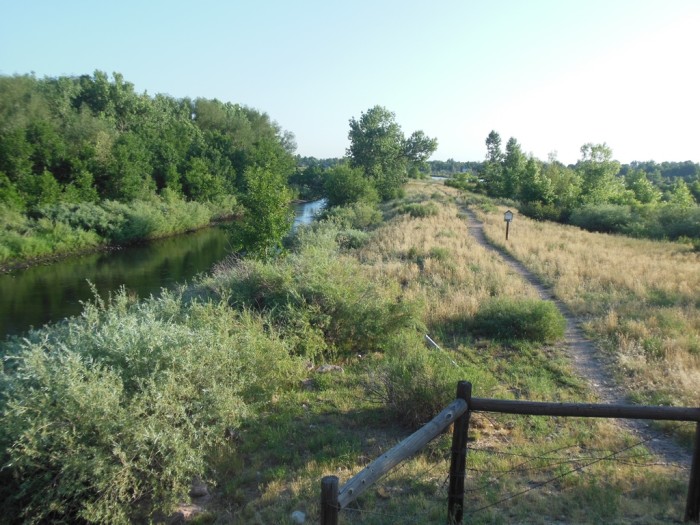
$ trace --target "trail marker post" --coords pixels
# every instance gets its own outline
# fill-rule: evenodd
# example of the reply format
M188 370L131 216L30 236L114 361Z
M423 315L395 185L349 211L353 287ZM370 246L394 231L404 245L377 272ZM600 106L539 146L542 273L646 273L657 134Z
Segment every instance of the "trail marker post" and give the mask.
M506 237L505 235L506 240L508 240L509 234L509 227L510 223L513 219L514 213L509 210L505 212L504 216L504 220L506 223Z

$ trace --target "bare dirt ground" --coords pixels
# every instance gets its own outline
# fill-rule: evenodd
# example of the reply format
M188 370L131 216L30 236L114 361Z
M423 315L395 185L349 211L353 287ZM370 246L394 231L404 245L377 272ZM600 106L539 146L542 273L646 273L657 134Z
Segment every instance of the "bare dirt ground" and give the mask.
M573 367L577 374L588 382L592 390L598 393L599 403L610 404L626 404L625 392L615 381L610 369L610 365L600 355L592 341L587 338L580 327L580 320L576 318L562 302L554 297L550 289L545 286L540 279L509 254L493 246L485 237L482 224L471 210L462 208L468 217L468 228L470 233L481 246L497 254L518 274L532 285L543 300L553 301L565 318L567 323L563 347L570 357ZM689 471L691 461L691 452L673 441L672 437L652 427L649 421L618 419L617 424L637 437L639 441L644 441L647 448L658 457L661 462Z

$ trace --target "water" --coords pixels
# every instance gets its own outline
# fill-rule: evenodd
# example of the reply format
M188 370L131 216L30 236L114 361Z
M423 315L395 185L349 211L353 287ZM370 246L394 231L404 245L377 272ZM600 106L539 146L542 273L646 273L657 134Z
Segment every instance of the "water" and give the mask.
M79 314L82 310L81 302L89 301L94 297L88 282L93 283L102 297L123 286L140 297L158 294L162 288L168 288L192 279L197 274L209 271L213 265L232 252L228 228L224 225L205 229L189 234L107 252L68 258L51 264L33 267L0 276L0 340L11 334L20 334L31 328ZM316 213L326 204L323 200L295 205L295 219L293 227L310 222Z

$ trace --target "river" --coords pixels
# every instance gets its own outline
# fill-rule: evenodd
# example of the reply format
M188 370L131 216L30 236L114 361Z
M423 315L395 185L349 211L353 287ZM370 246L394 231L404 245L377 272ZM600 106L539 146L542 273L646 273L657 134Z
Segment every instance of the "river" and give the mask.
M100 295L104 296L122 286L141 297L159 293L162 288L169 288L189 280L200 273L209 271L213 265L232 253L227 225L219 225L188 234L105 252L67 258L50 264L36 266L0 275L0 340L7 336L20 334L32 328L79 314L82 310L82 303L93 298L89 283L93 283ZM325 205L324 200L294 205L295 217L293 228L311 222L314 216Z

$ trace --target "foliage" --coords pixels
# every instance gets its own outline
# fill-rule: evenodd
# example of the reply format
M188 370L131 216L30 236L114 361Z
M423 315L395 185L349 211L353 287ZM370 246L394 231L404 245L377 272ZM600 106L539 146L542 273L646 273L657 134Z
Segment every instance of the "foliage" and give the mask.
M457 382L463 378L464 371L454 367L446 353L434 350L428 351L419 334L413 334L408 336L404 335L395 340L385 359L368 372L366 388L372 399L383 404L394 418L403 424L413 428L418 428L429 421L454 399L454 389Z
M384 200L396 197L406 180L408 165L422 165L437 148L437 140L428 137L421 131L416 131L407 140L395 118L395 114L381 106L374 106L362 114L359 120L351 118L349 135L350 145L347 151L351 166L361 168L367 178L373 182L380 197Z
M354 168L346 164L340 164L326 171L324 183L324 191L329 206L341 206L359 202L371 204L378 202L379 198L376 188L372 181L365 177L363 170L360 168Z
M288 232L293 220L293 212L289 206L291 199L291 191L287 188L285 179L279 173L262 168L253 168L246 170L244 176L246 192L241 200L246 209L243 221L239 231L243 246L250 254L265 257L270 255L281 246L283 238Z
M358 202L344 206L338 206L326 209L322 213L320 217L336 223L340 228L357 228L362 229L369 228L382 222L382 214L375 204Z
M297 353L313 359L337 354L346 355L385 350L393 335L407 329L414 329L421 325L419 304L410 301L396 300L396 290L367 279L360 270L356 261L339 254L338 242L343 235L336 225L328 222L316 228L300 230L296 244L296 252L286 257L268 261L258 261L247 259L235 260L219 269L206 285L215 290L222 297L228 297L231 305L237 308L250 308L269 315L276 326L295 347Z
M610 204L589 204L576 209L572 213L569 220L571 224L575 225L588 230L607 233L620 232L629 226L632 220L631 210L629 206Z
M230 311L224 304L184 302L181 295L167 293L158 299L134 304L123 290L106 303L88 304L82 316L8 342L3 349L8 356L2 376L0 441L3 445L3 500L17 506L26 522L74 521L130 523L143 507L165 511L188 492L192 478L207 476L205 459L214 446L223 445L227 432L241 424L251 407L266 400L271 393L298 378L299 364L289 357L286 345L251 313Z
M555 342L563 337L566 324L565 319L553 303L534 299L524 299L496 298L482 305L472 319L471 328L476 334L497 339L510 340L508 339L542 342Z
M294 169L294 140L265 114L245 106L206 99L176 99L163 95L153 97L136 93L133 86L116 73L111 77L97 70L93 75L38 79L33 76L0 77L0 114L3 124L0 134L0 203L34 217L39 209L63 204L68 205L99 204L124 217L129 226L115 228L112 236L122 241L149 238L187 230L191 224L200 224L205 209L221 209L222 203L245 199L248 188L245 177L247 170L263 169L285 182ZM173 208L164 215L153 207L135 201L151 202L157 196L200 204ZM21 251L3 246L0 251L22 258ZM114 201L130 207L124 210L106 201ZM36 240L44 249L50 253L51 245ZM193 213L192 217L181 217L178 212ZM172 220L185 225L166 224ZM104 231L95 233L107 239Z
M424 218L434 216L439 213L439 209L438 205L432 202L425 203L427 204L417 203L411 203L402 205L397 209L398 213L407 214L415 218Z

